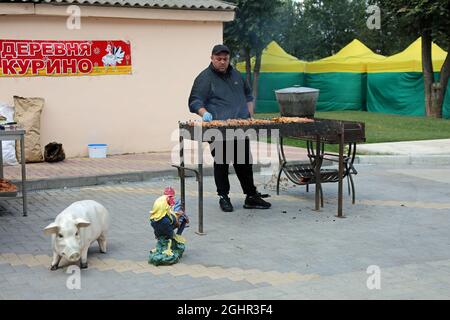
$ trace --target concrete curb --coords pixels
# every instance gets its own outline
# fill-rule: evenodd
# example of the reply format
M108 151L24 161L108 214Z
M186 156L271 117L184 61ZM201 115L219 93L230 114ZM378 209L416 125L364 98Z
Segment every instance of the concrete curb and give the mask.
M54 189L58 189L111 184L115 184L127 182L136 182L147 181L158 178L178 178L178 173L176 167L171 170L149 171L121 173L107 175L91 176L67 177L54 177L43 179L26 180L27 191L32 191ZM213 167L208 166L203 168L203 176L213 176ZM253 166L254 172L260 172L262 167L266 167L271 165L257 164ZM21 180L15 179L11 181L21 190ZM193 172L187 171L186 176L191 177L195 176ZM234 168L230 165L230 173L234 174Z
M355 157L355 164L387 165L426 165L430 166L435 165L450 165L450 155L360 155Z

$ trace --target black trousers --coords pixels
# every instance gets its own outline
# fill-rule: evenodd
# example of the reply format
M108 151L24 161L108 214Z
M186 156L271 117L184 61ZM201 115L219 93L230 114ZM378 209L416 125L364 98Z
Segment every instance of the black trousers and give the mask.
M256 194L257 192L254 182L252 164L252 157L250 149L250 142L248 139L242 140L235 140L228 141L214 141L210 143L211 153L214 159L214 177L218 195L228 195L230 190L229 173L229 165L232 161L233 166L241 185L244 194L252 196Z

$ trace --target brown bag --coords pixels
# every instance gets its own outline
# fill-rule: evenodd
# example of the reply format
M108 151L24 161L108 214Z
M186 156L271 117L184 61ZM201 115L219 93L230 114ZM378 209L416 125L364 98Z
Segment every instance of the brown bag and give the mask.
M40 119L45 100L42 98L25 98L17 96L14 96L15 116L15 120L22 128L26 130L25 139L25 158L26 162L43 162L43 158L42 149L40 141ZM20 144L16 143L16 153L18 161L21 162L20 153Z

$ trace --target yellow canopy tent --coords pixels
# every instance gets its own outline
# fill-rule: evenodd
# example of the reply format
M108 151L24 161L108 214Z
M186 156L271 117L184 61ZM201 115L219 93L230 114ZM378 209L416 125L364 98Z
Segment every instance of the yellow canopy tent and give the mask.
M368 111L419 116L425 115L425 108L424 85L422 69L422 53L421 39L420 37L403 51L387 58L383 61L368 63ZM433 68L436 73L436 78L448 54L437 45L432 43L432 56ZM450 119L450 92L448 87L443 108L443 116Z
M307 63L305 79L306 86L320 90L319 98L317 104L317 110L322 111L345 110L364 110L366 103L366 78L367 64L370 62L385 60L384 56L376 54L357 39L355 39L343 48L335 55L313 62Z
M422 53L421 38L418 38L402 52L388 57L381 61L374 61L369 63L366 70L371 73L386 72L418 72L422 73ZM444 50L434 43L432 43L432 59L434 71L440 71L441 68L446 58L447 54Z
M256 103L256 111L260 113L263 112L278 112L279 108L274 91L278 89L289 87L295 85L304 85L304 74L306 63L287 53L273 40L262 52L260 75L258 85L258 95ZM237 64L236 68L245 75L246 70L244 61ZM255 63L255 57L251 57L251 61L252 71Z

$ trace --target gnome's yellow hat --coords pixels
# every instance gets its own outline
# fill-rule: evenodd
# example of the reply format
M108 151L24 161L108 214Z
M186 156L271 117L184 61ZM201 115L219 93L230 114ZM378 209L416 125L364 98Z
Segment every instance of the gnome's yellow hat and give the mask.
M159 221L161 219L166 215L170 213L170 207L167 201L167 197L168 196L164 195L156 199L153 205L152 211L150 213L150 219L155 221Z

